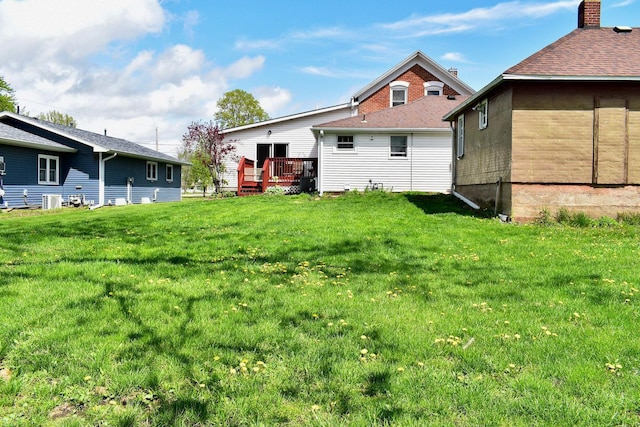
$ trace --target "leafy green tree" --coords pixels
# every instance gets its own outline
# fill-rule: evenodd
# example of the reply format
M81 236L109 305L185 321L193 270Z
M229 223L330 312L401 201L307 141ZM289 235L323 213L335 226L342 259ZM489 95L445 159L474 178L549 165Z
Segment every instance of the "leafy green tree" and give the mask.
M5 81L3 76L0 76L0 111L5 111L16 112L16 101L13 88Z
M195 188L197 187L202 189L202 196L205 197L207 190L212 184L211 175L209 169L203 165L202 161L195 161L195 154L188 151L184 146L178 154L178 158L191 163L189 166L183 166L181 175L182 181L182 188Z
M262 121L270 119L268 115L262 108L259 103L252 94L240 89L236 89L225 93L221 99L216 103L219 110L215 113L214 117L221 125L222 129L232 128Z
M220 192L223 184L227 183L223 176L226 171L226 161L234 156L236 146L232 143L224 141L224 134L218 125L210 122L194 122L188 127L188 131L183 136L183 148L189 155L193 165L190 171L201 178L202 170L208 171L216 193Z
M77 125L77 123L73 117L69 115L59 112L55 110L52 110L46 113L40 113L37 117L38 119L50 122L75 128Z

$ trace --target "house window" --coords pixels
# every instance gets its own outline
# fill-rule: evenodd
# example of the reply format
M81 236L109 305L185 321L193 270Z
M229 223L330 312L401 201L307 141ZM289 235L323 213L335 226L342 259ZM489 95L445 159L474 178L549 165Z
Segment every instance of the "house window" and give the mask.
M407 157L407 136L390 136L390 157Z
M59 177L59 159L57 156L43 155L38 155L38 167L39 171L38 180L38 184L53 185L58 185Z
M428 82L424 82L424 89L425 90L424 94L428 96L440 96L444 93L443 92L444 83L437 81L432 81Z
M476 108L478 112L479 128L479 129L483 129L487 128L488 124L488 102L486 99L481 102L480 102Z
M147 162L146 165L146 179L150 181L157 181L158 167L158 166L157 162Z
M409 83L401 81L395 81L390 83L391 91L391 107L393 107L406 104L408 101L408 91Z
M456 135L457 141L457 157L460 158L464 155L464 115L459 115L457 123Z
M354 139L353 135L338 135L337 137L337 141L336 150L339 151L355 151L355 148Z
M166 181L169 182L173 182L173 165L169 164L167 164L166 167Z

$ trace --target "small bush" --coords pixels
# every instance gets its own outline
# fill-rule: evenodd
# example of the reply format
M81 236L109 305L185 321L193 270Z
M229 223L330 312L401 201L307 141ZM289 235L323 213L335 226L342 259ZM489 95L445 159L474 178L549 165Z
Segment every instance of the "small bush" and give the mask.
M550 226L554 224L554 223L550 210L547 208L543 208L538 214L534 220L534 224L541 226Z
M614 227L619 225L616 219L615 219L608 217L605 216L601 217L596 220L594 225L600 227Z
M593 222L592 218L587 215L586 213L582 212L577 212L577 213L570 215L569 225L576 227L588 227L592 226Z
M633 225L635 226L640 225L640 212L622 212L617 215L617 221L623 224L629 225Z
M275 195L284 195L285 193L284 188L279 186L275 186L271 187L268 187L264 193L264 195L272 196Z
M555 217L556 222L560 223L561 224L566 224L570 222L571 220L571 215L567 209L565 208L560 208L556 214Z

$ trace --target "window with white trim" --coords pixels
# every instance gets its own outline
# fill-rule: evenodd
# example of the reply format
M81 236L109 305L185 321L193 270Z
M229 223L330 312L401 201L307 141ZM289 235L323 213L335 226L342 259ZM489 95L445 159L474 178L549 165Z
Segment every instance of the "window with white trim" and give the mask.
M459 115L457 122L456 132L457 146L457 158L461 158L464 154L464 131L465 133L464 124L464 115Z
M407 136L406 135L402 136L390 136L390 157L407 157Z
M152 162L148 161L146 164L146 179L150 181L157 181L158 171L158 166L157 162Z
M43 155L38 155L38 184L51 185L58 185L59 181L59 156Z
M485 100L481 101L476 108L478 112L479 129L483 129L487 128L488 124L488 102L485 98Z
M391 95L390 106L393 107L406 104L408 101L408 91L409 83L402 81L395 81L390 83L390 89Z
M424 82L424 95L431 96L441 96L443 93L444 84L443 82L435 81Z
M336 145L336 151L345 152L354 152L355 150L354 135L338 135Z
M173 165L169 164L167 164L166 167L166 181L169 182L173 182Z

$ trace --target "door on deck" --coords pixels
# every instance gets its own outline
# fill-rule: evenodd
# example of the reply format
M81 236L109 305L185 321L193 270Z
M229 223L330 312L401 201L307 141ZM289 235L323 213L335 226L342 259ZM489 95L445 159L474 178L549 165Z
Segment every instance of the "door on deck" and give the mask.
M256 152L257 166L258 168L262 168L265 161L268 157L271 157L271 144L257 144L257 154Z
M594 184L626 184L628 180L628 152L627 103L626 99L618 98L601 98L596 100L594 131Z

